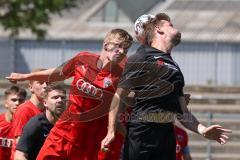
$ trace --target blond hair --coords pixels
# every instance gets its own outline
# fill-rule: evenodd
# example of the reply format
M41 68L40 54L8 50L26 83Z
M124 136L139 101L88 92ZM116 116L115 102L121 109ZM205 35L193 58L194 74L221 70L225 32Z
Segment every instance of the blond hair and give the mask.
M122 29L116 28L118 29L113 29L109 32L107 34L104 39L104 43L107 43L117 39L118 40L125 41L131 43L133 42L133 39L131 35L126 31Z

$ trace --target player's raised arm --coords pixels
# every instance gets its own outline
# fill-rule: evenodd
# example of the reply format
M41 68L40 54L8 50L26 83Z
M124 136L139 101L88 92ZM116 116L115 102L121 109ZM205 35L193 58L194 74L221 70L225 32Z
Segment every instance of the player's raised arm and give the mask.
M50 79L53 81L55 81L63 79L62 75L60 74L56 68L51 68L46 70L34 72L24 74L20 73L11 73L10 76L6 77L6 79L7 79L11 82L23 81L28 80L44 81L46 82L51 78L49 77L53 77ZM51 76L51 75L55 75L56 76Z
M24 74L20 73L11 73L10 76L7 76L6 79L8 79L10 82L15 83L18 81L34 80L37 81L50 82L61 81L66 79L69 78L74 71L73 67L75 64L77 58L79 58L79 56L77 55L65 63L58 67L46 69L39 71Z

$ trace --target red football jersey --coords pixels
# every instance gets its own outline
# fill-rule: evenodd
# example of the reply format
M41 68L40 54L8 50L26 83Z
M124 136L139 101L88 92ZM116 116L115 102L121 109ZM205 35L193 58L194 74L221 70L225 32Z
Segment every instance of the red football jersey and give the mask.
M15 113L14 112L13 122L12 122L14 133L14 137L16 137L21 136L23 127L24 127L29 120L34 116L43 112L43 110L41 110L34 105L29 99L27 102L26 100L23 104L19 105ZM16 150L16 142L14 138L14 140L12 150L11 156L11 160L15 159L13 158Z
M12 128L12 124L11 122L7 122L5 117L5 113L0 115L0 160L9 160L11 155L11 150L13 142L13 135Z
M182 160L183 152L184 148L188 146L188 136L186 132L185 130L184 132L184 130L180 128L175 126L176 143L176 160Z
M63 67L62 74L68 77L73 77L73 79L70 90L69 95L69 102L68 107L61 117L56 123L51 132L57 133L61 135L69 141L75 144L82 149L82 152L88 153L94 156L96 155L93 152L97 151L94 148L100 149L100 143L102 139L106 136L107 130L108 113L112 98L117 87L118 82L122 72L124 64L125 64L124 60L118 65L113 68L109 71L105 71L101 70L96 66L100 56L93 53L85 52L81 52L73 58L67 63Z
M20 105L14 114L13 122L14 134L15 137L20 136L22 134L22 130L26 123L34 116L42 112L44 110L41 110L35 106L32 102L28 100L29 101L27 101Z

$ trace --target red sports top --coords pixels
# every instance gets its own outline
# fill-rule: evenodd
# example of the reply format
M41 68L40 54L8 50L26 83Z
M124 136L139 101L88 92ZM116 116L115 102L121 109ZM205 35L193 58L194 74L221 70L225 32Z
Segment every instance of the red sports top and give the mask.
M42 110L41 110L34 105L34 104L29 100L19 106L14 114L13 122L14 134L15 137L20 136L21 136L23 127L24 127L27 122L34 116L42 112Z
M13 143L13 139L12 124L11 122L7 122L5 118L5 114L7 113L2 113L4 114L0 114L0 160L9 160L11 155L11 148Z
M114 67L111 71L103 71L97 68L97 63L100 56L93 53L85 52L81 52L64 65L62 72L68 77L73 77L69 95L69 102L67 110L64 112L51 131L62 136L67 139L71 142L76 144L83 145L90 144L89 139L93 139L88 136L94 136L95 140L93 140L93 145L97 145L95 143L102 140L106 134L107 128L107 122L108 118L107 116L113 95L117 87L118 81L121 74L123 70L125 59L118 65Z
M184 132L184 130L180 128L175 126L176 143L176 160L182 160L182 158L185 148L187 148L188 144L188 136L186 132L185 130Z
M44 111L42 110L41 110L37 107L29 100L28 100L23 103L24 104L19 105L15 113L14 114L13 120L12 125L13 123L14 137L16 137L21 136L23 127L24 127L29 120L34 116ZM14 139L12 150L11 156L11 160L15 159L14 158L14 156L16 149L16 140Z

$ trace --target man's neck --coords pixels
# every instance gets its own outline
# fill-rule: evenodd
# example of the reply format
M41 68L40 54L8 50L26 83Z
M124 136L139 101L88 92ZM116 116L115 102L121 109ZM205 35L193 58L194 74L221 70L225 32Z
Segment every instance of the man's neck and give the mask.
M35 106L41 110L45 109L44 108L43 104L42 103L38 97L34 94L33 93L30 99L30 100Z
M7 110L5 115L5 119L7 122L11 122L12 120L13 114L8 110Z
M161 42L161 43L158 41L156 40L152 42L151 47L155 48L164 52L165 53L170 54L173 47L171 44L165 42Z
M117 66L113 63L110 63L112 62L108 59L102 54L101 55L97 63L97 67L101 70L106 71L111 71L111 69L115 66Z
M49 110L46 110L45 114L48 120L51 124L55 124L57 120L57 116L56 118Z

